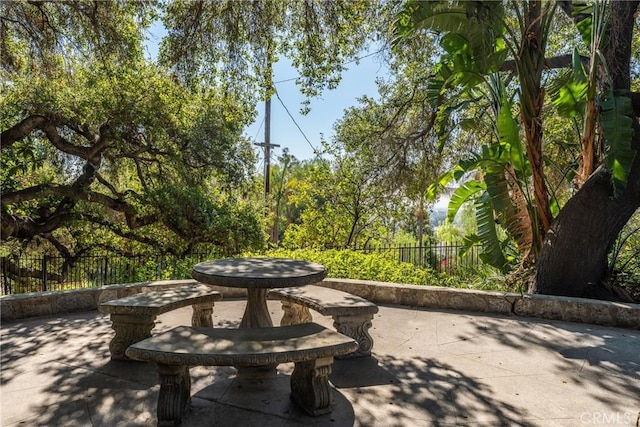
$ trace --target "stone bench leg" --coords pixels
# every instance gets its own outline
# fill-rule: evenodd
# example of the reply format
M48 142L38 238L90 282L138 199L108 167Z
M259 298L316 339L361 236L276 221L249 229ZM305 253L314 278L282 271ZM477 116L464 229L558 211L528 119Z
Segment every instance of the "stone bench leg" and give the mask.
M332 392L328 377L331 372L331 366L333 362L333 357L327 357L311 361L301 362L296 362L291 378L291 399L296 403L310 415L317 416L331 412Z
M280 323L281 326L293 325L296 324L312 322L312 316L308 308L304 306L298 304L285 301L282 301L282 308L284 312L283 316Z
M334 326L337 332L352 338L359 344L359 348L353 353L337 357L342 359L358 357L365 357L371 355L373 344L373 340L368 331L372 325L373 314L365 314L363 315L353 315L333 316Z
M166 365L158 363L158 367L160 386L157 409L158 426L172 426L180 424L189 407L190 399L190 384L191 386L189 371L187 366Z
M156 316L145 316L125 314L111 314L110 317L112 324L111 328L115 331L115 335L109 345L112 360L124 360L128 359L125 355L126 349L132 344L147 338L151 337L151 331L155 325L155 320Z
M212 317L214 302L208 303L196 304L192 305L193 310L192 319L192 327L213 327L213 321Z

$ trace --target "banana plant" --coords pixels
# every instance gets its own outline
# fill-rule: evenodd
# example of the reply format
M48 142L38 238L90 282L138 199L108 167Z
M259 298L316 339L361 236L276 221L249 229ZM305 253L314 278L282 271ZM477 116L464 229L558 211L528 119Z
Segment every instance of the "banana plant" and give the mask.
M509 242L514 242L523 260L530 260L531 248L538 248L541 241L536 212L531 210L532 202L527 196L532 193L528 187L532 173L526 152L520 140L520 127L512 112L512 103L498 74L499 69L509 54L515 56L515 43L508 44L503 2L434 1L424 2L409 0L395 27L399 42L416 35L422 28L438 32L442 55L439 66L428 85L428 94L433 108L438 108L440 120L446 124L451 114L470 104L485 103L494 114L488 121L493 128L495 137L477 154L460 162L455 168L442 176L429 190L427 196L432 198L439 188L454 180L458 181L472 171L477 171L481 180L464 182L453 194L449 206L449 220L453 218L464 202L474 199L478 229L477 235L467 236L466 241L470 244L480 242L483 247L482 258L489 264L503 271L511 267L515 257L507 255ZM499 227L506 231L508 238L500 240ZM449 103L442 100L447 96Z
M583 66L578 49L574 49L573 54L572 70L561 74L550 86L548 92L557 111L561 116L571 118L581 115L583 123L581 164L576 181L579 188L595 170L598 164L602 163L611 171L614 196L618 197L624 192L629 172L636 154L631 145L633 128L631 100L626 93L612 90L606 62L600 50L606 36L607 2L598 0L589 2L581 1L573 1L573 15L587 16L576 24L584 42L589 48L589 59L588 70ZM603 151L596 140L598 123L602 128L602 133L605 137ZM598 88L599 82L605 82L605 88Z
M490 107L500 106L500 112L494 116L499 143L486 146L478 157L470 161L481 171L487 197L481 197L478 186L460 187L460 197L474 189L479 203L490 200L499 216L510 214L509 220L499 220L527 260L531 251L534 258L541 247L542 235L548 230L553 219L554 202L550 201L544 170L542 114L545 92L541 85L541 76L545 67L544 52L557 2L513 2L509 4L517 25L508 25L503 2L429 1L407 0L395 26L397 46L426 29L438 34L441 57L440 64L428 85L429 98L439 113L439 120L445 130L453 113L470 104L486 101L486 93L474 98L472 94L499 70L509 54L513 59L518 80L518 107L522 132L502 96L491 96ZM574 1L573 11L581 16L588 15L589 19L578 21L581 35L590 48L590 62L586 70L579 54L575 51L572 72L564 75L565 83L549 89L553 102L562 115L583 117L582 156L579 183L584 182L600 161L612 172L612 183L616 197L622 194L635 153L631 147L631 104L625 94L597 88L607 67L599 50L606 32L607 12L606 2L598 0L594 2ZM500 199L506 194L510 195L512 204L530 208L510 210ZM443 179L462 176L467 170L462 163ZM598 151L595 139L598 134L606 135L604 150ZM503 262L496 254L498 245L486 246L495 256L489 257L498 265ZM530 231L514 225L531 222ZM597 122L602 126L603 132L596 132ZM519 141L519 135L523 135L525 150ZM529 243L518 240L525 235ZM485 221L490 217L485 215L481 218ZM510 155L508 162L502 157Z
M602 124L604 131L607 150L604 162L607 168L611 171L613 188L615 197L620 197L626 188L627 179L636 155L637 151L633 149L631 144L633 135L632 105L631 100L626 94L619 91L607 90L604 94L603 98L600 104L602 119Z
M483 248L481 256L484 262L504 272L512 268L517 257L524 264L531 262L531 252L541 238L534 223L535 211L531 198L529 184L531 177L531 169L520 136L520 125L512 114L513 104L497 74L493 74L486 80L485 85L488 90L483 91L490 105L494 106L493 132L495 136L491 142L483 146L479 153L461 161L450 171L440 176L438 180L428 188L427 197L433 198L438 194L439 190L455 181L463 181L450 197L447 216L449 221L453 221L457 213L464 203L474 201L478 234L465 236L465 246L469 247L474 244L481 243ZM500 227L506 232L506 238L500 239ZM512 241L519 256L513 256ZM473 175L475 179L464 179Z

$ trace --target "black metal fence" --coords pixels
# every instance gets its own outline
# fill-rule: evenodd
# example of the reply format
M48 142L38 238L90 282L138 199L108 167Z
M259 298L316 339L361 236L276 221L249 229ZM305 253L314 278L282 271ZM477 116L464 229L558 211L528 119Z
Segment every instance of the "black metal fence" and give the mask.
M208 258L209 254L192 254L185 258L179 258L174 256L152 255L118 256L110 254L104 255L81 256L71 261L59 256L29 257L0 257L0 294L11 294L95 287L111 284L190 277L190 272L193 265Z
M62 257L46 256L37 258L23 257L0 257L0 295L94 287L119 283L126 283L168 279L182 279L190 277L191 268L200 261L225 256L200 253L181 258L173 256L155 256L143 255L129 256L105 255L82 256L72 260L66 260ZM472 247L465 254L461 255L462 246L457 244L439 243L424 246L408 245L364 247L355 250L366 252L388 253L395 259L424 267L428 266L439 272L454 275L480 264L480 247Z
M386 252L392 254L392 257L402 262L408 262L423 267L430 267L439 273L456 274L462 270L468 269L477 266L481 264L480 254L482 250L481 246L473 246L469 248L462 255L463 245L452 243L431 243L423 246L413 245L378 246L359 248L356 250L367 252Z

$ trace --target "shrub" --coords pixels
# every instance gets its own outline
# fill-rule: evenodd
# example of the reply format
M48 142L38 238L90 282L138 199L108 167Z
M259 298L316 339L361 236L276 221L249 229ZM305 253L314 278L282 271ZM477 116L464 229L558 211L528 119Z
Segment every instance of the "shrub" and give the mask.
M304 260L317 263L323 265L327 271L327 276L333 278L341 278L422 285L445 286L460 286L458 280L454 277L434 272L431 268L420 267L409 263L397 261L390 254L380 253L366 253L349 250L327 250L321 251L305 249L298 250L274 249L260 255L245 253L244 256L264 256L276 258L286 258Z

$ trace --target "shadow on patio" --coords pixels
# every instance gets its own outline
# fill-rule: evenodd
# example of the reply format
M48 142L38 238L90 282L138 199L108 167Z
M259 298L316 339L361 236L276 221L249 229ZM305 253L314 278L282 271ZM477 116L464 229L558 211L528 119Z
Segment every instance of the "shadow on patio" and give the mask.
M625 414L635 423L640 405L640 369L639 365L640 335L637 331L588 325L446 311L415 309L396 306L381 306L371 331L375 341L374 357L335 361L330 379L335 387L333 413L315 418L307 416L288 399L290 365L281 365L282 373L273 379L249 384L237 382L234 368L191 368L193 404L184 426L218 425L223 426L326 426L500 425L505 426L580 425L580 418L586 411ZM1 425L42 425L143 426L156 424L155 412L158 389L155 367L144 363L109 360L108 343L113 335L108 317L94 311L51 318L38 318L2 324ZM243 302L224 301L215 307L217 326L235 326L242 313ZM165 330L179 324L190 324L190 308L160 316L156 331ZM275 321L281 314L277 306L269 306ZM330 327L331 319L321 317L313 320Z

